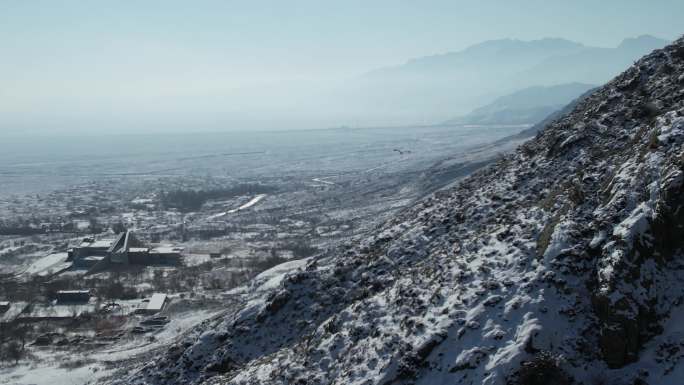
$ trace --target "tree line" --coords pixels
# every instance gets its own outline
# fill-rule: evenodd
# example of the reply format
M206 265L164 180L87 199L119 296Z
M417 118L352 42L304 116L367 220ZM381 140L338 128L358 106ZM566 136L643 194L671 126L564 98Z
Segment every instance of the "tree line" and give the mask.
M206 202L211 200L228 199L243 195L252 194L261 194L274 192L276 188L272 186L257 184L241 184L233 187L207 190L177 190L161 193L161 203L166 208L174 208L184 212L198 211Z

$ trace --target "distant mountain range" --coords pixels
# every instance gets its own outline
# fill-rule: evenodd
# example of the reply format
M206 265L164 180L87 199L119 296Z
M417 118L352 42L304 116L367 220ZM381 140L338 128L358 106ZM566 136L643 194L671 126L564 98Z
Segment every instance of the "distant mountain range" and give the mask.
M534 124L541 121L554 112L559 110L585 92L595 87L594 85L579 83L570 83L553 86L538 86L526 88L498 98L486 105L476 109L466 115L446 121L445 124L462 124L485 125L508 124Z
M596 84L602 84L617 74L622 69L631 65L642 56L669 43L668 41L646 35L635 38L624 39L616 48L606 48L586 47L574 53L550 56L531 68L520 73L522 86L525 78L534 78L541 85L566 83L567 82L580 82Z
M497 98L526 88L540 86L547 87L572 83L601 84L613 77L640 57L666 45L668 41L650 36L626 39L614 48L592 47L568 40L555 38L527 41L507 39L487 41L459 51L413 59L401 65L378 69L367 73L345 85L338 96L343 96L345 110L358 116L373 116L397 123L427 123L450 119L492 102Z

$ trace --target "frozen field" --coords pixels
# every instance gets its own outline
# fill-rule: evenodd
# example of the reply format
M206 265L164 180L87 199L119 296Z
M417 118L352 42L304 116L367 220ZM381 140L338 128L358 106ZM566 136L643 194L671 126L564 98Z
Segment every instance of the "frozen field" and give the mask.
M458 126L434 126L427 127L374 128L370 129L338 129L181 135L72 137L21 139L3 139L0 143L0 196L14 194L41 193L64 188L87 180L177 176L212 176L248 178L310 174L314 184L334 183L321 178L343 173L382 169L389 172L418 167L441 157L452 155L470 147L497 139L519 131L521 127L501 126L476 127Z

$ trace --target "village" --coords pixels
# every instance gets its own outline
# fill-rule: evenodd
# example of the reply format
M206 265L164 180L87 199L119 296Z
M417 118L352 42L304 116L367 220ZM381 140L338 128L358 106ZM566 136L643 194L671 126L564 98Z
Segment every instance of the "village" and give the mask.
M320 161L320 168L310 169L290 152L267 158L255 153L248 168L241 162L246 155L220 157L225 163L181 158L174 161L187 167L169 174L134 172L103 174L97 164L78 163L86 173L69 181L58 175L59 188L29 186L33 193L0 193L0 370L1 384L39 384L42 373L84 383L103 376L132 359L144 359L202 324L240 307L246 293L253 293L278 268L305 263L311 257L324 257L365 237L369 232L425 195L468 172L470 166L487 160L496 152L514 146L509 142L445 158L452 150L447 140L441 151L422 152L417 150L423 143L410 141L410 150L395 151L396 143L379 143L378 149L360 157L337 145L332 153L321 147L312 156ZM447 129L438 132L440 138L451 134ZM279 157L286 163L272 161Z
M390 177L377 182L370 177L361 181L328 178L320 180L307 179L298 183L270 180L265 183L224 184L216 180L193 180L165 181L163 186L175 186L174 192L161 192L149 180L115 185L96 181L43 196L16 196L0 201L0 313L0 365L30 364L47 359L53 365L69 370L89 366L86 357L98 357L100 363L115 358L109 351L147 351L186 329L227 309L235 298L230 291L273 266L322 253L363 233L372 225L410 201L417 192L407 189L397 195L397 180ZM356 194L357 199L339 199L350 190L362 191L373 190L375 195Z
M130 230L118 234L83 238L64 252L53 253L37 260L24 273L17 275L3 274L1 285L3 299L0 303L0 339L3 349L0 353L4 359L17 361L28 358L42 348L93 350L124 340L133 340L143 335L152 340L168 324L179 307L189 307L188 302L196 302L193 298L184 299L186 295L181 293L183 284L171 285L173 273L183 264L182 248L171 246L145 247ZM207 297L196 298L204 308ZM157 292L157 287L166 291ZM221 258L215 255L208 257Z

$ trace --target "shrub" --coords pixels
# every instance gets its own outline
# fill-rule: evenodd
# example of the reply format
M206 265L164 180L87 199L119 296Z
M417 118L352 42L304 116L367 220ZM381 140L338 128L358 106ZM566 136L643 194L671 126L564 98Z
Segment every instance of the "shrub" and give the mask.
M546 224L540 233L537 242L537 253L539 257L542 257L545 253L551 241L552 236L556 226L560 221L560 216L556 215Z
M19 363L18 362L23 356L24 352L20 343L16 341L11 341L6 347L6 354L8 361L14 361L15 365Z

